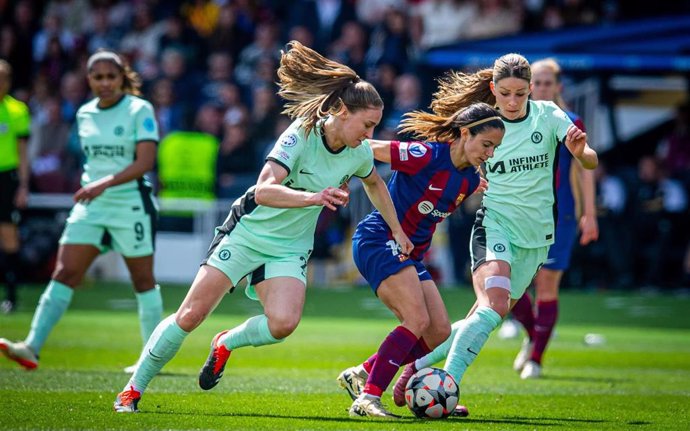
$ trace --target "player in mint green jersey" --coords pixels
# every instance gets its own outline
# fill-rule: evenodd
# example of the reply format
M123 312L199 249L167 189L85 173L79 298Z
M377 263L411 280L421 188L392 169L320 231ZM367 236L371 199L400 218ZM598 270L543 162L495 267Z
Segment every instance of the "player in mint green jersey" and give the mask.
M137 298L142 336L145 342L162 317L162 304L160 291L154 280L153 269L154 235L157 210L144 174L153 168L159 136L153 109L150 103L139 97L139 78L114 52L100 51L88 58L87 67L89 86L96 97L82 106L77 113L78 134L86 158L81 188L74 195L75 204L68 219L61 238L56 267L36 309L28 336L24 341L15 343L0 337L0 351L27 369L38 367L38 356L49 334L69 306L75 288L79 286L87 269L100 253L112 249L122 255L129 270Z
M135 412L142 395L151 380L177 352L186 336L203 322L227 292L232 290L244 278L248 279L247 296L261 301L265 313L253 317L237 327L218 333L211 342L210 354L199 375L199 386L207 391L219 382L232 350L247 346L255 347L281 342L295 330L301 318L306 292L306 267L312 248L317 219L324 206L331 210L348 202L348 194L342 187L353 175L360 178L370 199L382 215L403 253L409 254L413 247L397 219L396 212L385 184L374 168L372 149L361 141L372 138L373 129L381 121L383 102L374 87L357 76L350 68L329 60L297 42L290 42L288 52L282 53L278 75L280 79L280 95L288 101L284 112L296 120L281 136L268 156L256 184L234 203L223 225L217 228L216 235L189 291L177 312L160 323L147 343L133 375L113 404L116 412Z
M452 325L451 336L427 356L419 359L406 368L396 384L404 386L415 370L431 365L447 357L445 369L460 383L466 369L474 360L492 332L522 295L547 257L548 248L554 241L554 229L557 215L556 211L554 174L558 164L558 148L564 144L576 160L586 169L594 169L598 164L597 154L587 145L585 133L574 125L565 112L552 102L528 100L531 90L531 70L528 61L519 54L508 54L496 59L493 69L485 69L473 74L452 73L442 81L431 108L442 116L472 102L481 101L497 106L505 124L506 131L501 145L486 164L486 177L489 183L481 207L477 213L470 244L473 274L473 286L477 300L466 318Z

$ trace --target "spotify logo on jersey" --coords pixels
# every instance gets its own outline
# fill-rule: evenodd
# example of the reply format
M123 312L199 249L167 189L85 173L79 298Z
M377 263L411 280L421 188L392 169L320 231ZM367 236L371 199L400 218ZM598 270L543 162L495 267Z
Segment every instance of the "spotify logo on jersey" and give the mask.
M434 208L433 204L429 201L423 201L419 203L417 209L418 207L419 212L423 214L428 214L432 212Z

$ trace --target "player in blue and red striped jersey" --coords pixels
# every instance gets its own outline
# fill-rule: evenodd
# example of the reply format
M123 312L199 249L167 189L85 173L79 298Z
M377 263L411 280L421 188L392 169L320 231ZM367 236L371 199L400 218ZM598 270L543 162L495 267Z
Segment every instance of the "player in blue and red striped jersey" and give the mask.
M376 159L390 164L394 172L388 186L399 219L404 231L414 245L412 252L407 255L401 252L389 229L377 211L370 213L359 224L353 237L353 253L355 264L380 300L397 316L401 323L385 339L376 353L362 364L343 371L338 377L341 386L346 389L353 400L349 415L393 418L398 417L384 408L379 399L401 366L426 354L449 336L451 330L448 315L437 287L422 261L438 224L456 210L465 198L477 190L481 181L478 166L491 157L503 138L505 128L499 114L487 104L477 103L457 112L449 118L422 112L408 113L401 125L402 130L428 142L369 141ZM404 400L404 394L398 394L398 399Z
M534 282L536 297L536 310L528 293L524 294L512 309L513 316L523 325L528 335L512 366L525 379L540 377L542 358L556 323L558 314L558 297L559 285L564 272L569 267L571 254L577 235L578 227L581 233L579 245L585 245L598 239L598 229L595 204L595 184L593 171L582 168L579 163L572 163L573 157L565 146L560 146L558 164L555 180L558 218L556 223L555 242L550 246L546 262L537 273ZM552 101L566 112L568 116L579 129L586 131L583 122L577 115L567 110L561 94L562 88L560 65L552 59L543 59L532 64L532 99Z

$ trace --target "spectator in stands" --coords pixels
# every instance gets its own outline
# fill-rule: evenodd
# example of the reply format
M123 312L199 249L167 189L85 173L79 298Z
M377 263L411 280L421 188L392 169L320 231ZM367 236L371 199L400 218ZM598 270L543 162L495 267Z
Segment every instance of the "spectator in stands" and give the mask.
M334 40L340 37L343 26L346 22L356 21L356 12L353 2L346 0L297 0L292 3L292 8L289 12L289 18L287 22L288 27L299 25L306 26L314 37L315 50L325 52Z
M59 98L51 97L44 104L46 116L44 122L32 124L32 131L29 143L29 160L31 160L31 179L32 191L40 193L72 193L78 189L74 187L78 184L79 159L71 154L67 147L71 125L62 118Z
M101 252L113 249L122 254L131 276L138 303L142 338L147 339L160 319L162 311L162 299L153 275L154 230L157 213L150 186L143 176L154 166L158 133L153 110L150 104L139 97L139 78L117 53L100 50L89 58L87 69L90 88L96 97L80 108L78 114L79 137L87 159L82 179L83 185L73 196L75 203L61 237L56 267L35 311L30 330L26 340L16 343L0 338L0 352L26 369L35 369L39 364L39 355L51 331L63 316L90 265Z
M412 13L412 37L418 47L424 50L439 46L453 43L465 38L467 28L477 15L477 8L474 1L460 0L424 0L415 7Z
M690 191L690 103L685 103L677 107L672 131L661 141L658 147L657 154L662 160L663 166L670 176L682 181L687 191Z
M206 74L202 80L201 88L197 89L199 94L198 98L200 104L212 102L211 103L221 104L220 92L223 85L233 81L233 77L234 65L232 57L226 52L214 52L209 55L206 60L207 68Z
M18 228L20 215L18 211L26 207L28 200L30 167L27 152L27 145L30 132L31 117L27 105L13 97L9 94L11 86L12 68L7 61L0 59L0 252L0 268L4 274L4 281L6 285L6 298L0 305L0 311L5 313L13 311L16 307L20 240Z
M239 84L246 88L250 87L252 83L255 79L260 60L266 58L277 62L280 56L281 46L278 41L275 25L271 23L261 23L257 28L255 37L252 43L242 50L236 65L236 79Z
M162 78L157 80L152 84L150 99L154 107L159 127L159 132L162 140L168 133L177 130L182 130L189 129L189 117L191 110L189 106L179 102L173 88L173 83L168 79Z
M663 169L659 160L653 156L648 155L641 158L638 164L638 182L633 202L633 227L632 232L634 239L633 255L635 266L639 271L638 275L643 286L655 288L660 286L667 281L665 263L673 259L678 263L682 262L682 258L674 258L674 251L680 246L684 255L687 240L685 236L688 204L686 193L679 181L668 178ZM677 240L683 241L680 245Z
M478 9L476 14L468 24L465 36L469 39L482 39L491 38L518 33L521 29L522 17L521 2L514 0L477 0Z
M371 41L369 50L367 54L367 63L371 65L376 64L389 64L394 66L398 70L405 70L410 68L410 58L411 40L408 31L409 26L408 19L404 9L400 8L391 8L386 11L383 21L374 27L371 37Z
M367 35L365 30L361 24L355 21L350 21L343 24L340 36L330 45L330 58L347 65L353 69L359 76L366 76L366 63L365 63L368 45Z
M217 177L216 186L216 193L219 198L234 199L240 196L252 185L256 183L259 167L257 160L257 152L254 147L253 142L249 140L247 128L244 124L226 124L224 126L224 134L220 146L217 161L216 173Z
M351 69L327 59L297 42L292 42L280 60L280 93L288 102L285 112L296 119L276 143L263 168L256 184L234 203L224 224L220 227L188 293L177 312L160 323L144 349L136 370L114 402L116 412L134 413L148 384L176 354L187 335L201 324L225 295L242 279L249 278L246 290L248 297L261 301L263 312L236 327L219 333L212 340L210 354L198 377L201 389L210 390L218 384L232 351L247 346L260 346L278 343L294 332L301 318L306 292L306 271L318 216L325 205L331 211L348 202L348 193L340 187L352 176L361 177L369 195L390 227L391 236L405 255L411 251L412 244L402 230L385 184L374 167L371 149L361 144L364 139L371 139L373 130L381 118L383 105L373 85L359 79Z
M421 108L422 103L421 85L418 76L411 74L405 74L397 77L395 81L394 88L395 94L392 106L388 111L382 124L386 130L397 130L404 114Z

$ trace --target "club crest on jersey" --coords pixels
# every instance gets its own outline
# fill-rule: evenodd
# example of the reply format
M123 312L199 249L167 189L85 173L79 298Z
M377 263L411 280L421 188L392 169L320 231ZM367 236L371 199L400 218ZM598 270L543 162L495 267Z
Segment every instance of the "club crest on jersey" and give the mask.
M282 137L280 141L280 145L287 148L287 147L291 147L295 146L297 142L297 138L295 135L291 134L290 135L286 135Z
M409 154L416 158L418 158L422 157L426 154L427 150L426 146L420 143L410 143L408 149Z
M460 193L456 199L455 204L457 206L459 206L461 204L465 197L466 196L465 193Z
M536 131L532 133L531 138L532 142L536 144L540 143L543 139L543 136L540 132Z
M124 128L121 126L117 126L114 130L114 134L117 136L121 136L124 132Z

